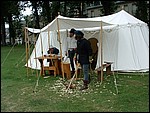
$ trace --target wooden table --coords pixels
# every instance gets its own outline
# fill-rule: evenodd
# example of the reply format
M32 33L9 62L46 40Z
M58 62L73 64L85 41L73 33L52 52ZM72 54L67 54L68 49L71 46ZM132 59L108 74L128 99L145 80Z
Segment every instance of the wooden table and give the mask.
M34 59L38 59L41 65L41 69L40 72L41 76L45 75L44 71L47 70L47 69L49 66L44 66L43 63L44 59L50 59L53 63L51 64L53 65L49 67L52 67L52 70L54 68L55 69L56 67L56 74L60 74L59 64L59 60L60 56L56 55L46 55L48 56L45 55L43 56L37 57Z

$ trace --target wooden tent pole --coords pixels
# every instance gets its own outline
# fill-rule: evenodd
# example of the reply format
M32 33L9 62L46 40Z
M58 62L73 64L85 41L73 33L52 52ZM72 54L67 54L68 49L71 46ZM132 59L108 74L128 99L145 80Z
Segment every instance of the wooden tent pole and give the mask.
M36 39L34 42L35 53L35 57L36 59ZM36 70L36 75L38 78L38 70ZM34 60L36 60L36 69L37 67L37 59ZM34 35L34 40L35 38L35 33Z
M48 43L50 49L50 31L48 26Z
M32 46L32 43L30 48L29 37L28 37L28 56L31 56L31 53L30 50ZM31 72L33 76L33 70L31 70ZM30 65L31 65L31 58L29 60L30 61ZM30 40L31 42L32 40ZM31 38L30 38L31 39Z
M29 37L28 33L29 34L28 30L27 29L27 45L28 55L27 53L28 57L28 58L30 62L30 66L31 64L31 59L29 59L30 54L30 50ZM29 69L29 68L28 67L28 69Z
M43 53L43 46L42 41L41 30L40 32L40 36L41 42L41 46L42 58L44 56Z
M103 43L102 37L102 33L103 31L102 26L102 22L101 20L100 27L101 27L100 32L100 42L101 54L101 85L103 81L103 49L102 46L103 48L102 41Z
M48 28L48 45L50 49L50 29L49 31L50 27L49 29L50 25ZM50 60L52 64L52 66L53 64L54 66L53 61L51 58ZM48 48L49 54L51 54L51 52L49 50Z
M25 26L25 40L26 52L26 56L27 68L27 77L28 75L28 52L27 45L28 41L26 40L28 40L27 35L27 30Z
M43 46L42 41L41 30L40 31L40 35L41 43L41 47L42 57L44 57L43 52ZM42 65L44 71L44 62L43 60L43 67ZM43 76L44 74L44 73L43 71Z
M61 61L61 65L62 71L63 81L64 79L64 71L62 58L62 46L61 48L62 44L60 38L59 23L58 18L57 17L57 22L58 32L58 36L60 45L60 49Z
M50 45L50 27L49 29L50 25L48 28L48 44L49 48L48 49L50 55L52 53L49 51ZM53 61L51 58L50 60L52 64L52 66L53 64L54 66Z

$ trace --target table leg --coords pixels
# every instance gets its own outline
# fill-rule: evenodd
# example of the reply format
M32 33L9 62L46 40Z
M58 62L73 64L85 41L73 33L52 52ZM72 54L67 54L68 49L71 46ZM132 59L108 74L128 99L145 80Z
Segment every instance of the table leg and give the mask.
M44 68L43 64L43 60L41 59L39 59L41 66L40 75L43 76L44 76L44 69L42 68Z

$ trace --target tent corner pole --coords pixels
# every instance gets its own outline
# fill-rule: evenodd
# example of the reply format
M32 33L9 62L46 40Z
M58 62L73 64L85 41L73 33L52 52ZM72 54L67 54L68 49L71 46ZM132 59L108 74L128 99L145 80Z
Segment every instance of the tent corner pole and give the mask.
M27 28L26 27L24 28L25 32L25 42L26 52L26 56L27 68L27 77L28 75L28 52L27 41L28 37L27 39Z
M60 40L60 36L59 23L58 19L57 17L57 22L58 34L59 42L60 46L60 50L61 60L61 66L63 79L64 81L64 71L62 58L62 46L61 48L62 44Z
M101 51L101 54L100 52L101 56L101 85L103 81L103 50L102 45L103 47L102 42L103 42L102 35L103 30L102 27L102 20L100 23L101 30L100 28L100 45L101 49L100 47Z

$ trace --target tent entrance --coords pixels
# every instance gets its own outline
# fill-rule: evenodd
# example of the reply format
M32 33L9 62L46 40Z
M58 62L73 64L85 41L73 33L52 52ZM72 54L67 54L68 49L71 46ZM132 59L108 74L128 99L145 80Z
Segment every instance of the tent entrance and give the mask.
M95 38L91 38L89 39L88 39L91 45L92 51L93 51L92 55L93 61L91 65L92 69L94 70L96 66L97 61L98 49L98 45L97 47L98 40Z

